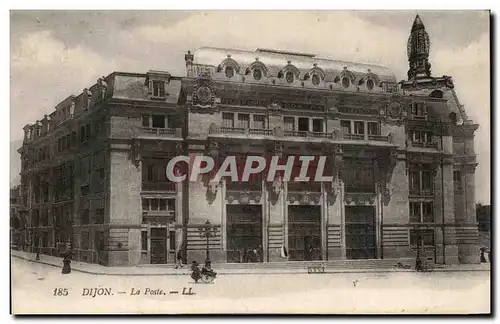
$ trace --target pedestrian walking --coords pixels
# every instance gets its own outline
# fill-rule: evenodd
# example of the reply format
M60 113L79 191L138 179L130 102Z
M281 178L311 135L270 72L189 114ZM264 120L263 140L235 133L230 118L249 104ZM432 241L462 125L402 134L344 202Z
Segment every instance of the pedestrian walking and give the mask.
M182 251L180 248L179 250L176 257L176 262L175 269L182 268L183 266L183 262Z

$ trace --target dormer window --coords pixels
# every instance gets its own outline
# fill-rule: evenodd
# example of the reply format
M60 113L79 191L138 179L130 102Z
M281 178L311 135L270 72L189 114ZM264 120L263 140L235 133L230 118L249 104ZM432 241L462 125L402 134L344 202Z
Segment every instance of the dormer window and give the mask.
M285 80L286 78L287 83L293 83L294 79L294 75L292 71L287 71L285 75Z
M256 67L253 71L253 78L256 80L260 80L262 77L262 73L261 69L257 68Z
M227 78L232 78L234 75L234 68L229 66L225 68L225 74Z
M344 88L348 88L350 85L350 81L348 77L344 77L343 79L342 77L342 85Z
M164 98L165 96L165 82L163 81L152 81L152 93L153 97Z
M374 86L374 81L372 79L368 79L366 82L366 86L368 90L373 90Z
M164 100L167 95L166 88L167 84L169 84L170 80L170 75L168 72L156 71L149 71L146 75L145 85L148 86L149 89L148 93L151 95L151 99L157 99Z
M315 85L319 85L320 81L320 76L316 74L313 74L311 78L311 80L314 86Z

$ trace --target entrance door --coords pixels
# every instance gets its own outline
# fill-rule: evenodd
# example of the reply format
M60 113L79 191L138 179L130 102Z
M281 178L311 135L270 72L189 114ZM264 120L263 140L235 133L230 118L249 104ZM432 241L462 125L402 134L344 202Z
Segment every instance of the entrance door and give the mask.
M304 261L321 260L322 258L321 243L321 213L320 206L305 206L295 205L288 207L288 238L289 260L294 261Z
M168 251L167 240L167 228L151 228L151 264L167 264L167 255Z
M376 239L375 216L375 207L371 206L345 206L345 229L346 251L346 255L347 259L376 259Z
M227 205L227 261L231 263L263 262L262 236L262 205Z

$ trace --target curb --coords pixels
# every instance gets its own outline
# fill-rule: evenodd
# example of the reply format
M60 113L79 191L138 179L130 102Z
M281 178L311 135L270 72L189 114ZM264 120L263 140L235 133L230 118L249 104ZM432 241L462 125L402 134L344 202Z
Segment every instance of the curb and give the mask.
M191 273L113 273L99 272L83 270L73 267L72 266L72 271L93 275L108 276L187 276ZM416 272L411 269L398 269L388 268L384 269L363 270L359 269L347 270L326 270L322 273L312 273L317 275L347 273L403 273ZM271 275L296 274L308 274L306 269L299 271L293 271L271 272L231 272L217 271L218 275ZM431 272L490 272L490 269L456 269L436 268ZM33 260L25 257L14 255L10 256L30 262L38 263L55 267L60 269L60 266L39 260Z

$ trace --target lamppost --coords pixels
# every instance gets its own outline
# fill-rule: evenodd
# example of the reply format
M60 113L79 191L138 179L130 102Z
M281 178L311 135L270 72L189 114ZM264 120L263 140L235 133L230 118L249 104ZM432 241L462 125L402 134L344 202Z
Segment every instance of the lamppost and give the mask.
M209 220L205 221L205 226L198 228L200 235L201 238L206 238L206 262L210 261L209 252L209 241L211 237L215 237L216 235L216 229L211 225Z
M421 240L420 225L415 225L415 227L417 243L416 257L415 270L420 271L422 268L422 263L420 257L420 250Z

